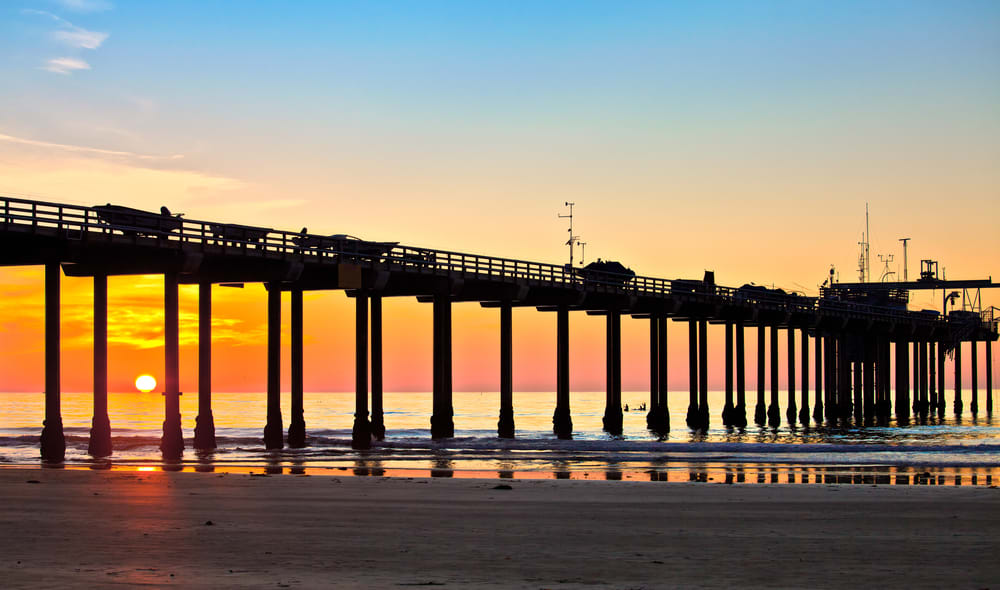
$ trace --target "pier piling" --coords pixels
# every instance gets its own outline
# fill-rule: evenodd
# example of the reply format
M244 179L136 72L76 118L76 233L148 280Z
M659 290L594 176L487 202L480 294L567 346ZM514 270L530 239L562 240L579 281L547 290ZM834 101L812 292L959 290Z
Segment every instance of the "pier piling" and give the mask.
M65 455L65 440L61 415L60 350L60 266L58 262L45 263L44 273L45 303L45 414L40 442L41 457L47 462L63 462Z
M977 339L973 336L970 343L970 362L971 368L970 399L970 409L974 417L978 414L978 346Z
M722 420L724 426L732 426L732 419L731 414L734 410L733 399L733 391L734 387L733 378L733 350L734 346L733 337L733 324L729 322L724 323L725 335L725 374L724 378L725 390L725 400L722 412Z
M797 422L797 404L795 395L796 369L795 328L790 325L787 330L787 395L788 399L786 411L786 416L789 426L794 427Z
M871 335L866 335L863 339L862 362L863 384L863 420L865 424L873 424L875 417L875 350L874 340Z
M264 431L264 443L266 449L283 449L283 428L280 404L280 388L281 384L280 373L281 329L281 292L280 285L276 283L269 283L267 294L267 400L266 423Z
M824 416L824 404L826 371L824 365L824 349L823 342L824 338L821 332L817 328L814 344L814 366L815 402L813 408L813 420L817 423L822 423Z
M698 334L696 320L693 319L688 322L689 328L689 341L688 345L689 367L689 405L686 417L686 423L689 428L694 429L698 429Z
M746 405L745 360L745 330L743 321L737 321L735 327L736 353L736 405L731 415L731 421L732 425L739 428L743 428L747 426Z
M368 293L359 291L356 296L355 346L356 368L355 374L356 380L356 392L354 421L352 429L352 448L362 450L371 448L372 429L369 421L368 398Z
M801 333L801 406L799 410L799 422L803 425L808 425L810 421L809 402L809 335L806 328L802 328Z
M621 399L621 336L620 332L621 320L621 313L617 310L608 310L606 318L607 326L607 354L606 371L607 375L606 404L603 420L603 429L613 436L620 436L623 431L623 419Z
M210 282L201 282L199 286L199 318L198 369L199 373L198 410L194 432L194 438L193 445L196 450L211 450L217 448L215 433L214 419L211 399L212 395L211 386L212 381L211 360L212 345L211 341L212 335L211 323L212 311L212 286Z
M963 410L962 389L962 380L961 341L955 343L954 352L954 413L960 416Z
M707 321L703 319L698 323L699 333L699 396L698 419L698 429L708 431L710 420L709 415L708 392L707 331Z
M773 428L777 428L780 424L779 389L779 361L778 326L772 325L770 331L770 374L771 398L767 413L768 421L768 425Z
M93 329L93 354L94 358L93 381L93 415L87 452L94 457L105 457L112 454L111 430L108 414L108 385L107 372L108 368L107 339L107 276L102 274L94 275L93 306L94 310Z
M498 423L498 437L503 438L515 438L515 427L513 407L512 354L512 306L511 301L507 300L501 303L500 310L500 409Z
M290 448L302 448L306 446L306 432L305 428L303 391L304 385L303 332L303 291L298 288L293 288L290 293L290 320L291 324L290 337L290 384L291 388L290 397L290 422L287 434L287 443Z
M986 379L986 412L988 416L992 416L993 400L993 379L992 341L987 339L985 343L985 349L986 359L985 363Z
M937 346L938 353L936 360L937 367L938 399L938 406L937 410L939 418L944 418L946 409L945 396L945 350L943 341L938 341Z
M757 398L755 408L754 420L755 424L761 426L765 425L766 421L765 388L765 357L766 353L765 342L765 333L766 327L760 323L757 328Z
M560 305L557 309L557 329L556 406L553 417L553 431L559 439L571 439L573 430L570 405L569 356L569 319L568 306Z
M180 393L179 378L179 313L178 276L176 272L169 272L164 275L165 347L165 385L164 390L165 413L160 448L163 459L171 461L179 460L183 456L184 443L182 434L179 404Z

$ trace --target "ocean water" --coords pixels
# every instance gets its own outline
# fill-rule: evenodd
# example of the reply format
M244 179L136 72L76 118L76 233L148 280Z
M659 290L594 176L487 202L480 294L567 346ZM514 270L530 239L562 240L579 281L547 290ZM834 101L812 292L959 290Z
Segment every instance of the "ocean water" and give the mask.
M780 426L731 429L721 426L722 391L710 394L712 426L706 433L694 433L685 426L688 392L670 394L671 432L659 438L645 428L645 411L635 411L649 396L642 392L623 393L623 402L633 410L624 413L624 436L614 438L601 430L606 395L601 392L571 394L574 440L558 440L551 432L555 393L514 393L516 440L503 440L495 435L500 396L494 392L454 393L455 439L431 441L429 427L432 400L431 393L388 393L384 395L386 438L365 452L350 449L354 393L305 393L304 401L308 448L267 451L261 442L266 413L265 393L215 393L212 400L219 449L210 453L194 452L191 441L197 409L197 393L181 396L182 424L188 448L181 463L163 464L158 448L163 412L163 397L155 393L109 393L114 455L97 461L86 453L92 413L92 396L87 393L63 393L62 413L67 444L66 467L105 469L152 469L312 474L603 479L646 479L660 481L710 481L732 483L847 483L992 485L994 475L1000 475L1000 420L985 408L985 393L980 391L980 415L954 416L949 405L946 418L877 427ZM44 396L37 393L0 393L0 465L39 466L39 436L44 415ZM290 403L287 393L282 400L286 433ZM751 421L757 392L747 393Z

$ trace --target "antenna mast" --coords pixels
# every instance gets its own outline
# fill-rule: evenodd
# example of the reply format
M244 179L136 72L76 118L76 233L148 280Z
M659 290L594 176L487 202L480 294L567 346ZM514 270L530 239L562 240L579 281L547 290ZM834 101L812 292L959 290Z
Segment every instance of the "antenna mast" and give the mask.
M898 239L903 243L904 259L903 274L903 278L904 282L908 281L907 256L907 242L911 239L910 237Z
M866 229L859 244L861 248L859 256L859 276L860 282L867 282L870 278L870 237L868 203L866 203Z
M564 205L569 207L569 215L558 214L559 218L569 218L569 238L566 243L569 247L569 266L573 267L573 256L574 252L573 250L574 244L578 242L579 236L573 235L573 208L575 204L574 202L565 202Z

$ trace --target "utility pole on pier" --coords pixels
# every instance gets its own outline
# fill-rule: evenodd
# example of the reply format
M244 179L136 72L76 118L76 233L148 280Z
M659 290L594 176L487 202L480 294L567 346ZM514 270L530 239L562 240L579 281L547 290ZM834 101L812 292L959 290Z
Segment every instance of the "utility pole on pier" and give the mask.
M569 207L569 215L558 214L559 218L569 218L569 238L566 243L569 247L570 256L569 263L569 267L572 268L573 264L574 243L578 243L579 237L573 234L573 208L575 204L574 202L565 202L564 204Z
M903 244L904 257L903 276L903 281L906 282L908 281L907 246L908 241L912 238L907 237L899 239Z

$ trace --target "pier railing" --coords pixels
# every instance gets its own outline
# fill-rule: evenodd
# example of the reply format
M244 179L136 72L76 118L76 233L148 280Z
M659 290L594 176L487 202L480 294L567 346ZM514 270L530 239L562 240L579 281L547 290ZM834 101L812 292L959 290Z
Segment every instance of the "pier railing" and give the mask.
M689 301L752 307L794 314L844 315L877 319L918 320L923 323L948 322L947 317L932 318L903 310L829 299L786 294L756 287L733 288L695 280L671 279L610 273L569 266L402 245L394 242L373 242L344 235L329 236L234 224L188 219L165 212L160 214L107 206L88 207L0 196L2 231L39 234L86 242L131 243L138 246L201 251L232 256L292 259L318 264L348 263L376 269L492 280L511 283L525 282L530 286L550 286L585 291L658 298L681 297Z

